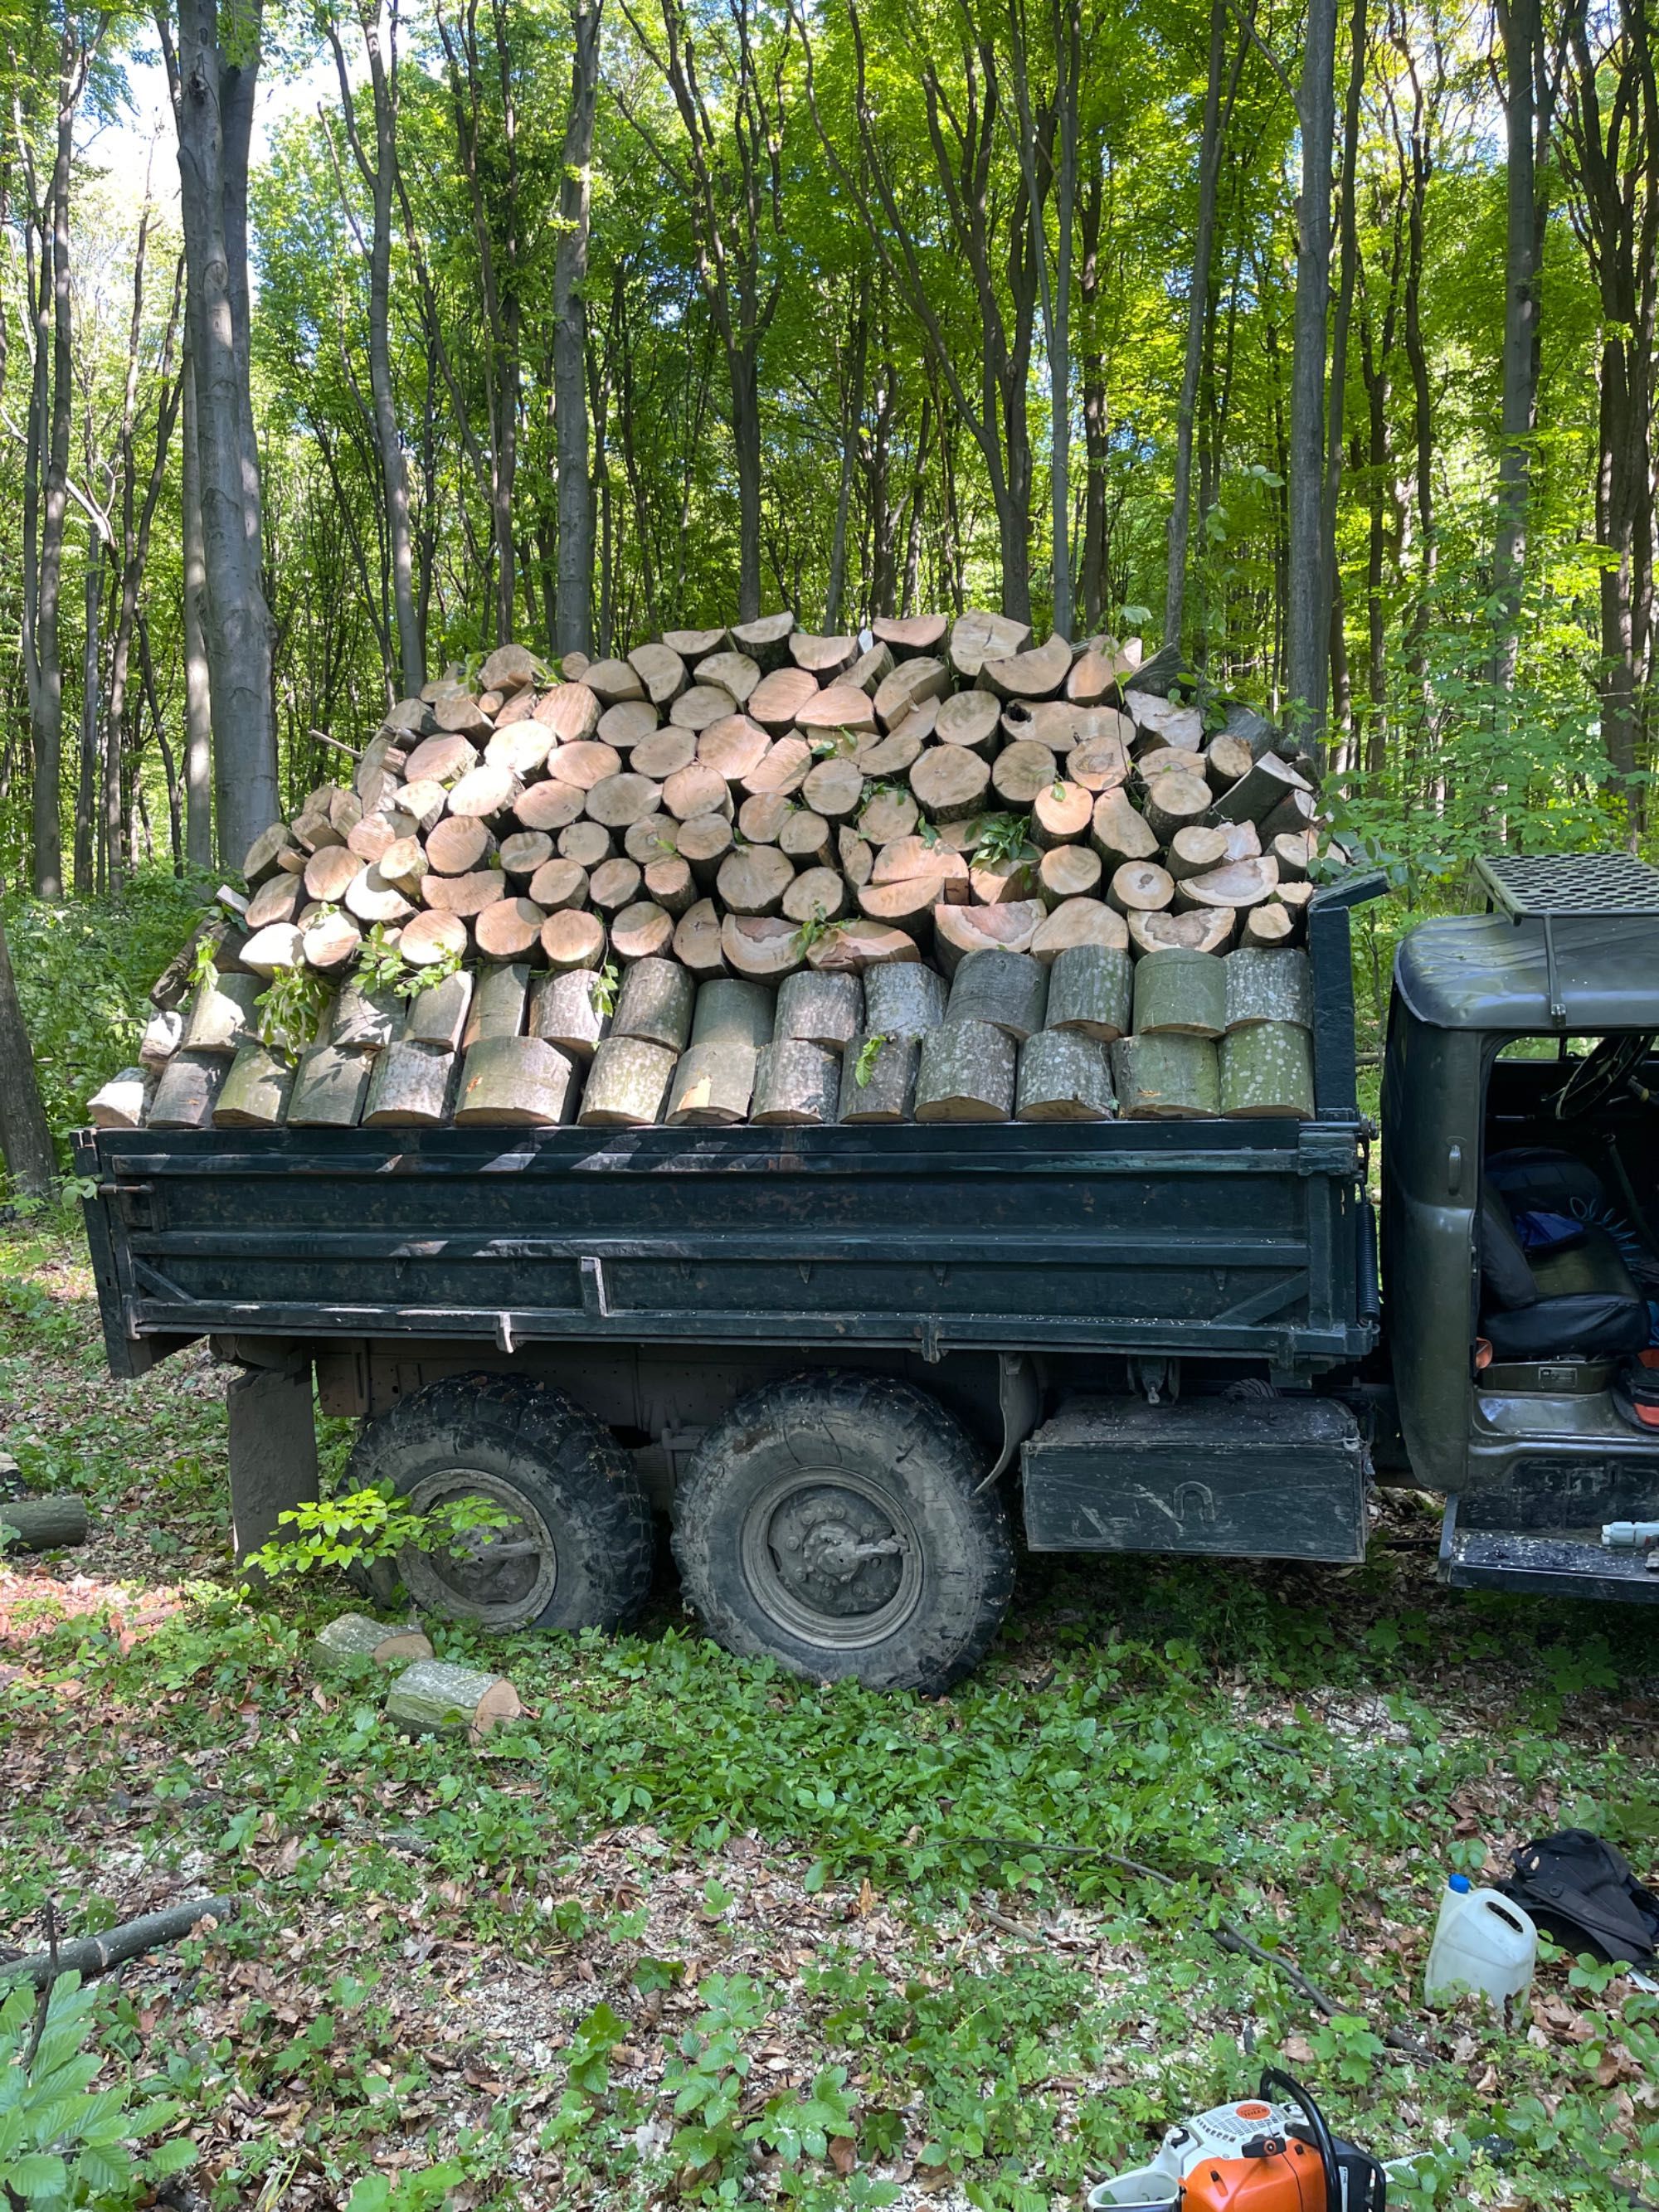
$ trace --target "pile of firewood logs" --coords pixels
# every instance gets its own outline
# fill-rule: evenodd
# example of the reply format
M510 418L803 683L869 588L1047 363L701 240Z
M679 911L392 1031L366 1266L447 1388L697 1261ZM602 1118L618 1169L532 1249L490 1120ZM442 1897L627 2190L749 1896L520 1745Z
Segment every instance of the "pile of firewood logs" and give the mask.
M471 684L452 676L393 708L345 787L318 789L247 852L246 880L162 978L142 1058L92 1102L95 1122L157 1127L958 1121L1312 1112L1310 975L1298 941L1322 855L1314 775L1251 710L1199 708L1177 654L1049 638L994 613L878 621L857 638L810 635L787 613L726 629L672 632L618 659L566 659L559 675L519 645L492 652Z

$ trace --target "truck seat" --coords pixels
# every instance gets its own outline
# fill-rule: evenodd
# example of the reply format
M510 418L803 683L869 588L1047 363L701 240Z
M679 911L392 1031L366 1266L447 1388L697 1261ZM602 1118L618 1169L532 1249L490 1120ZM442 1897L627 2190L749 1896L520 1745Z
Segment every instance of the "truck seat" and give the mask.
M1499 1360L1516 1362L1617 1357L1644 1349L1652 1335L1648 1305L1611 1235L1589 1224L1579 1237L1544 1253L1524 1250L1502 1193L1487 1179L1483 1184L1480 1218L1481 1330Z

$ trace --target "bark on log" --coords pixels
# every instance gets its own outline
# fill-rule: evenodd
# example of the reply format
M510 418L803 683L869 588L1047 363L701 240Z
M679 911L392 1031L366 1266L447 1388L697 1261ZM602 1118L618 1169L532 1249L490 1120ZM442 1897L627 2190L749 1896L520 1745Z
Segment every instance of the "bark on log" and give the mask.
M856 975L804 969L787 977L778 990L774 1040L805 1042L826 1049L839 1051L845 1048L861 1026L864 1006L863 986Z
M363 1126L440 1126L447 1120L458 1061L457 1053L437 1045L401 1041L376 1056L363 1115Z
M476 979L466 971L459 971L418 991L409 1000L401 1034L404 1042L435 1047L452 1052L459 1048L471 1009Z
M210 1053L185 1050L175 1054L161 1073L149 1112L146 1127L161 1129L193 1129L211 1127L214 1104L232 1062L228 1055L216 1051Z
M1280 900L1273 899L1249 909L1243 916L1240 944L1265 949L1286 945L1296 933L1296 916Z
M805 869L786 889L782 902L782 915L799 926L817 921L830 922L840 917L847 904L847 887L838 871L827 866Z
M1216 1115L1219 1109L1218 1060L1216 1042L1205 1037L1171 1033L1122 1038L1109 1048L1121 1115L1126 1119L1180 1119Z
M1017 1060L1016 1042L1001 1028L984 1020L948 1018L921 1040L914 1109L918 1122L997 1122L1010 1120L1014 1103Z
M860 1030L848 1042L842 1058L838 1117L842 1123L852 1125L895 1125L912 1118L921 1050L920 1038Z
M726 970L721 920L712 898L698 900L677 922L672 944L673 956L698 979L720 977Z
M453 1118L458 1126L556 1126L570 1120L581 1081L575 1060L544 1040L513 1034L483 1036L466 1051Z
M502 899L485 908L474 919L473 935L479 953L489 961L520 962L538 945L540 930L546 915L543 908L526 897Z
M1199 821L1212 804L1210 788L1202 775L1184 769L1162 774L1148 783L1143 802L1145 817L1161 844L1167 845L1181 830Z
M1309 789L1304 779L1276 755L1269 751L1255 763L1249 773L1216 798L1213 811L1217 820L1234 822L1248 820L1260 825L1275 809L1289 792Z
M1232 943L1237 918L1236 910L1227 908L1198 908L1184 914L1156 913L1133 914L1128 917L1128 942L1138 954L1173 947L1212 953L1224 952Z
M674 1051L641 1039L611 1036L599 1044L588 1075L577 1121L583 1127L650 1127L659 1121L678 1057Z
M263 883L277 869L279 855L292 848L295 840L287 823L277 822L263 830L247 848L243 860L241 872L245 881L252 888Z
M806 955L799 926L781 916L759 916L728 914L720 924L720 946L726 966L740 976L760 982L777 982L799 967Z
M1166 870L1149 861L1126 862L1115 869L1107 889L1108 903L1123 915L1162 911L1169 908L1175 895L1175 885Z
M915 939L908 931L864 918L854 918L837 924L806 949L806 963L816 971L868 973L876 967L893 963L915 963L921 957Z
M397 948L406 966L423 969L464 955L469 941L465 923L459 915L441 912L427 912L416 915L403 927Z
M918 963L873 966L863 975L865 1034L874 1034L915 1042L945 1018L947 992L943 978L934 970Z
M958 746L939 745L923 753L909 773L912 793L929 817L938 822L961 819L982 811L991 772L977 754Z
M391 990L369 991L357 977L344 983L334 1002L329 1024L328 1041L337 1048L379 1050L401 1032L406 1009L404 1001Z
M1270 847L1273 840L1282 835L1304 835L1316 827L1319 818L1319 803L1311 791L1292 791L1288 793L1260 823L1260 833L1265 844Z
M1106 1044L1078 1031L1051 1029L1033 1036L1019 1049L1015 1117L1021 1121L1082 1121L1109 1119L1116 1109Z
M1050 967L1045 1021L1051 1030L1078 1031L1101 1042L1113 1042L1132 1027L1133 964L1127 951L1085 944L1058 953Z
M1220 1109L1228 1117L1310 1118L1315 1111L1310 1042L1307 1030L1297 1024L1261 1021L1231 1030L1222 1041L1219 1057Z
M838 1111L842 1065L839 1054L799 1040L782 1039L768 1045L758 1054L750 1121L763 1126L817 1125L835 1122Z
M1046 915L1046 909L1039 899L992 906L963 906L944 901L933 908L934 950L938 964L947 977L953 976L963 957L985 949L1000 949L1015 952L1028 952Z
M0 1551L38 1553L76 1547L87 1541L88 1520L85 1500L72 1493L9 1497L0 1494ZM0 1965L0 1977L7 1969Z
M552 1045L573 1059L586 1062L609 1031L610 1018L599 1009L599 975L592 969L580 969L542 979L533 989L528 1027L530 1035Z
M759 1048L742 1042L695 1043L679 1058L670 1088L665 1121L669 1126L716 1126L740 1123L748 1115L756 1081Z
M703 983L697 991L690 1034L690 1047L738 1045L757 1051L773 1040L777 1002L773 991L763 985L741 979L720 977Z
M254 975L231 975L217 972L198 987L191 1000L183 1040L183 1049L192 1054L234 1054L258 1018L257 1000L263 987L261 980Z
M216 1127L269 1127L279 1126L285 1118L295 1071L292 1059L251 1039L239 1048L213 1107L213 1123Z
M461 1041L465 1050L486 1039L520 1036L525 1029L531 971L526 964L514 963L482 971L477 975Z
M673 915L648 898L631 903L616 915L610 926L610 946L617 961L624 966L671 953L676 925Z
M1319 849L1318 833L1315 830L1275 833L1267 847L1267 853L1278 862L1281 887L1285 882L1306 880L1318 856Z
M149 1018L139 1048L140 1063L148 1070L157 1070L162 1066L183 1044L185 1023L182 1014L175 1009L158 1009Z
M947 1022L970 1021L994 1025L1018 1043L1042 1027L1048 984L1048 970L1030 955L988 948L968 954L959 963L952 979L946 1012Z
M92 1127L100 1128L137 1128L143 1125L149 1090L149 1077L142 1065L122 1069L102 1085L88 1100L86 1110Z
M1237 910L1257 905L1270 896L1278 882L1277 863L1267 858L1258 858L1230 862L1221 867L1183 880L1177 888L1176 903L1182 910L1200 906L1231 908Z
M375 1055L360 1048L348 1048L330 1042L312 1044L300 1057L285 1117L289 1127L356 1127L361 1120Z
M1094 945L1116 950L1126 949L1130 940L1124 918L1097 898L1077 896L1066 900L1048 914L1035 933L1029 948L1033 957L1048 965L1062 952L1074 946Z
M1225 962L1225 1026L1229 1032L1255 1023L1288 1024L1311 1029L1313 1018L1312 971L1306 955L1298 951L1244 948L1229 956Z
M202 1898L138 1917L89 1937L58 1942L52 1950L0 1963L0 1987L16 1982L44 1989L61 1974L73 1972L88 1980L160 1946L187 1936L205 1921L222 1922L232 1918L238 1908L238 1899L228 1894Z
M613 1034L621 1037L635 1037L678 1053L684 1049L690 1037L696 991L695 980L686 969L672 959L647 957L629 968L623 980L613 1022Z
M430 1640L418 1626L383 1623L360 1613L348 1612L327 1624L311 1643L310 1659L313 1673L326 1674L362 1670L365 1664L402 1666L434 1656Z
M1170 1033L1212 1038L1221 1036L1226 1026L1226 972L1224 962L1215 955L1177 948L1150 952L1135 963L1133 998L1133 1026L1136 1036Z
M1219 795L1232 788L1248 776L1255 761L1248 741L1237 735L1224 732L1212 738L1204 750L1203 763L1204 774L1212 791Z
M1090 832L1091 843L1109 867L1115 868L1122 863L1149 860L1159 851L1158 836L1120 787L1103 791L1095 801Z
M386 1704L386 1717L407 1734L464 1735L475 1745L500 1723L518 1717L523 1708L514 1687L507 1679L436 1659L417 1661L398 1676L390 1687Z

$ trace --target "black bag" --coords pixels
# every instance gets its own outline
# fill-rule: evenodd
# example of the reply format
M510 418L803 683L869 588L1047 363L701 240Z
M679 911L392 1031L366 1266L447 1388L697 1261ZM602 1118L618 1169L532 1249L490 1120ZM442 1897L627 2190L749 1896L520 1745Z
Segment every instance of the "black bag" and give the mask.
M1616 1849L1590 1832L1573 1828L1528 1844L1515 1855L1515 1877L1499 1885L1503 1893L1522 1906L1542 1930L1572 1954L1589 1950L1607 1962L1650 1967L1659 1948L1659 1899L1637 1881L1626 1861Z

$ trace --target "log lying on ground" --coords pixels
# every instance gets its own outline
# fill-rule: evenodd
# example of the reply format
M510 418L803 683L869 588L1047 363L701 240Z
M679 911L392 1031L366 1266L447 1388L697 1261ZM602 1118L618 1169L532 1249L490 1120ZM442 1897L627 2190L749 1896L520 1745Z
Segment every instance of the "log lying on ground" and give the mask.
M347 1613L329 1622L313 1641L309 1656L314 1672L327 1673L361 1668L366 1662L381 1665L404 1665L433 1657L432 1644L424 1632L412 1624L386 1624L357 1613Z
M0 1494L0 1550L36 1553L76 1547L86 1541L89 1527L85 1501L70 1492L10 1498Z
M1107 1046L1091 1036L1052 1028L1032 1036L1019 1049L1015 1117L1021 1121L1095 1121L1110 1118L1115 1107Z
M1010 1120L1014 1103L1017 1054L1014 1041L1001 1027L977 1018L947 1019L922 1040L915 1092L915 1117L918 1121L975 1122Z
M851 1039L842 1058L838 1120L848 1125L891 1125L909 1120L913 1113L921 1042L915 1036L860 1031ZM915 974L928 971L905 969L878 972Z
M1230 1031L1222 1042L1219 1055L1219 1101L1221 1112L1231 1117L1310 1118L1315 1109L1310 1043L1307 1029L1295 1024L1260 1020Z
M1120 1113L1125 1119L1166 1119L1214 1116L1219 1110L1218 1060L1216 1044L1211 1038L1175 1032L1123 1038L1109 1048Z
M90 1979L161 1946L185 1938L205 1922L222 1923L235 1916L239 1901L231 1895L219 1894L198 1899L123 1923L94 1936L60 1941L54 1949L0 1963L0 1986L24 1984L42 1989L59 1975L72 1972Z
M387 1717L408 1734L465 1735L475 1745L501 1723L516 1718L523 1710L517 1692L508 1679L436 1659L419 1660L396 1677L388 1692L386 1705Z

